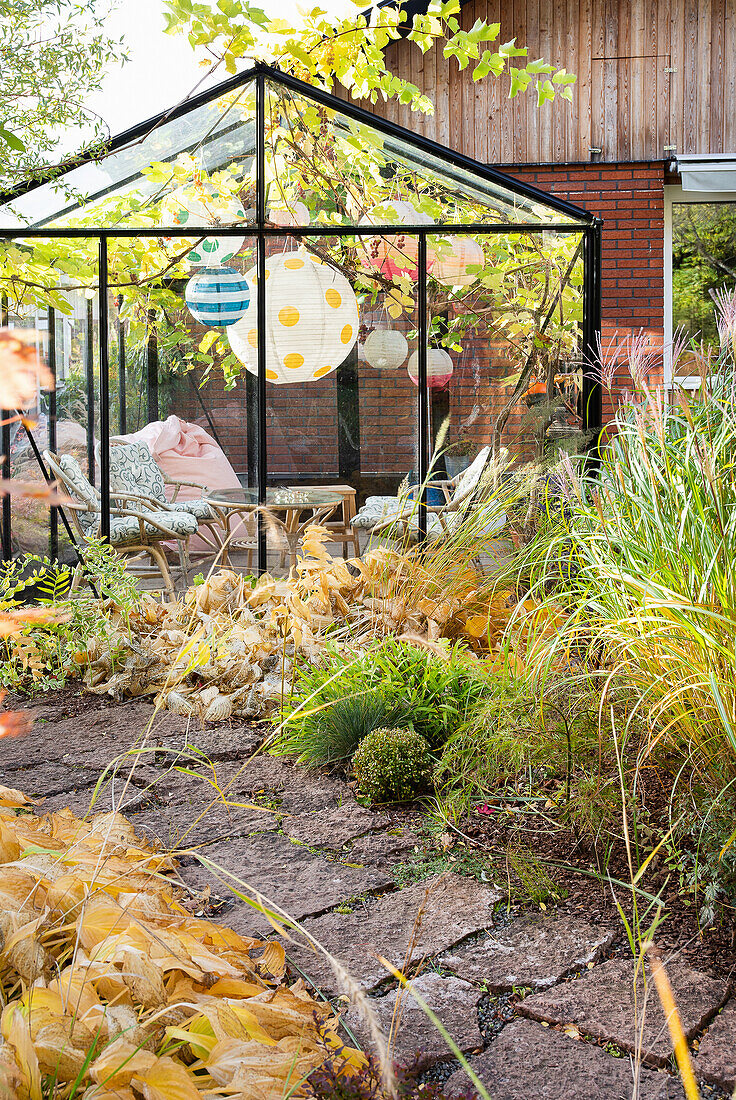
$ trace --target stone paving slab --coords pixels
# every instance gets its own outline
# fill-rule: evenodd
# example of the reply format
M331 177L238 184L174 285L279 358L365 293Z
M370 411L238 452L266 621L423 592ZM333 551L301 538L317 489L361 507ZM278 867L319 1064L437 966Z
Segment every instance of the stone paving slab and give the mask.
M51 762L75 763L84 760L91 766L101 769L113 758L129 749L146 728L153 711L151 704L137 700L115 705L101 698L98 709L86 711L83 715L48 721L43 720L44 709L39 707L31 734L17 739L5 739L0 747L0 769L7 770L42 766ZM177 735L186 730L186 719L166 712L158 716L154 729ZM79 731L82 724L85 732L83 744L79 744ZM30 706L31 713L37 709Z
M408 853L417 847L421 848L421 838L416 834L401 827L387 832L359 837L351 844L346 857L349 861L363 864L380 866L397 862L407 857Z
M397 967L402 967L414 933L417 915L422 909L422 917L410 952L409 963L433 956L492 923L494 903L502 896L500 891L486 886L471 878L449 873L367 902L349 914L333 912L304 922L306 929L341 962L354 981L366 989L374 988L390 975L375 956L380 952ZM310 950L287 945L287 951L323 991L341 992L340 985L328 963Z
M596 1038L612 1042L626 1050L634 1051L637 1040L637 1014L640 1027L643 1016L643 1058L655 1064L665 1065L672 1053L666 1022L652 980L645 985L641 975L637 981L637 998L635 1004L633 984L634 965L631 959L613 959L599 965L584 976L524 999L518 1008L523 1015L557 1024L576 1024L581 1031ZM666 966L686 1036L690 1040L709 1022L724 1001L727 991L726 983L712 978L681 963L675 962Z
M343 780L324 775L316 770L308 770L295 764L288 758L276 757L261 753L246 763L233 788L240 794L249 795L273 791L279 798L282 808L289 814L301 814L313 811L320 811L346 803L355 804L355 797L349 785Z
M260 892L265 900L277 905L296 921L308 915L321 913L346 899L392 883L391 876L379 870L354 867L328 860L276 833L268 832L208 845L201 854L240 879L250 888L239 887L244 892ZM180 876L184 882L199 889L209 885L221 896L227 895L227 887L216 882L208 870L199 864L181 869ZM241 903L228 913L225 922L241 933L245 925L262 930L265 926L264 918L245 903Z
M617 1058L595 1045L570 1038L559 1032L518 1018L507 1025L480 1056L470 1059L470 1065L489 1092L493 1100L631 1100L634 1086L631 1064L629 1058ZM666 1073L642 1070L638 1100L683 1100L682 1085ZM474 1088L463 1070L459 1070L446 1081L445 1090L450 1097L469 1087Z
M736 1088L736 999L731 999L710 1025L699 1045L697 1056L694 1060L694 1069L697 1076L722 1087L730 1092Z
M86 768L76 765L50 762L19 771L7 771L0 765L0 783L20 789L29 797L34 798L48 797L81 787L94 786L99 776L99 770L92 768Z
M391 1046L391 1054L394 1061L403 1065L411 1064L418 1054L421 1067L427 1067L441 1059L454 1056L450 1047L412 996L410 990L414 989L431 1008L459 1048L465 1053L482 1049L482 1040L477 1017L477 1005L482 994L469 983L454 977L444 978L433 972L428 972L409 983L402 995L397 1015L398 1023ZM370 1008L384 1036L388 1040L396 1003L396 992L392 991L384 997L366 999ZM355 1005L342 1017L365 1049L375 1049L371 1040L371 1031L364 1014Z
M538 913L521 916L507 926L491 931L476 943L461 948L455 953L443 956L440 963L466 980L485 984L490 991L498 992L518 987L545 988L554 984L568 974L597 960L615 938L612 930L593 925L579 916L564 913L544 915Z
M284 822L284 830L288 835L302 843L317 847L338 850L352 840L365 834L384 829L392 824L392 820L389 815L367 809L354 800L345 800L341 805L322 810L298 814L286 818Z
M199 804L173 803L136 813L129 811L129 820L139 834L151 842L157 842L165 848L208 846L215 842L278 829L279 820L276 814L267 810L247 810L237 806L228 806L218 803L212 806L203 800Z

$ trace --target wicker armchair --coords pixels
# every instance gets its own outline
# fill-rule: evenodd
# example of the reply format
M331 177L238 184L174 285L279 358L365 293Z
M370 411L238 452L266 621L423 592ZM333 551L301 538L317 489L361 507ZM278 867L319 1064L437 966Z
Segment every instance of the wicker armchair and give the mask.
M149 507L150 500L142 494L111 492L110 525L110 542L116 551L126 556L147 555L162 577L167 592L172 599L175 595L174 582L162 543L176 542L181 572L185 578L189 567L188 540L197 530L197 519L190 513L178 510L168 504L155 509ZM71 499L71 506L67 505L77 532L83 542L101 536L101 500L99 492L86 478L76 459L69 455L58 455L45 450L44 458L57 481L62 485Z

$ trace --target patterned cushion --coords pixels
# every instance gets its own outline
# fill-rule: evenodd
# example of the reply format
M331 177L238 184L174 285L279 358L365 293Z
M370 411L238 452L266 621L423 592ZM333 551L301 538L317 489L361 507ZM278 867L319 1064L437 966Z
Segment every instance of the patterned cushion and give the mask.
M64 454L59 457L59 466L64 474L65 486L72 498L92 508L94 512L78 512L77 516L81 527L85 535L92 537L97 531L100 520L100 494L92 485L83 473L78 461L72 455Z
M407 509L407 503L406 499L395 496L370 496L350 522L353 528L371 529L381 521L395 516L398 518L402 511ZM409 502L408 507L410 511L413 503Z
M143 443L126 443L113 446L110 450L110 490L113 495L127 492L150 497L165 505L166 499L163 476L147 445ZM141 509L149 507L138 502Z
M454 501L461 498L467 493L472 497L472 492L468 492L475 489L484 471L491 450L491 446L484 446L473 461L459 477L452 499Z
M187 512L177 512L151 511L147 513L170 532L170 538L180 538L195 534L197 529L197 520ZM122 545L138 542L140 538L140 529L137 517L119 516L111 517L110 541L114 545ZM164 541L167 536L157 527L144 521L144 529L147 534Z
M209 503L204 499L194 499L185 501L177 500L173 502L177 510L185 511L200 520L211 520L216 518L216 513Z

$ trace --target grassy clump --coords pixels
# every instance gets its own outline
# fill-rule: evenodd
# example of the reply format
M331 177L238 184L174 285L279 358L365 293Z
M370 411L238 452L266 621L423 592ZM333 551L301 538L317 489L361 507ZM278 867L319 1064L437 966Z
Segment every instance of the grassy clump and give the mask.
M433 762L427 741L411 727L403 728L383 728L374 730L364 738L355 754L353 765L360 792L372 802L380 803L409 800L431 788L433 768Z
M276 754L295 755L302 763L317 764L348 760L366 735L376 728L411 724L433 749L440 747L459 724L466 720L492 688L493 676L461 646L449 647L441 656L395 638L388 638L370 646L357 656L347 651L330 650L319 665L303 666L298 672L294 688L282 709L283 728L272 749Z

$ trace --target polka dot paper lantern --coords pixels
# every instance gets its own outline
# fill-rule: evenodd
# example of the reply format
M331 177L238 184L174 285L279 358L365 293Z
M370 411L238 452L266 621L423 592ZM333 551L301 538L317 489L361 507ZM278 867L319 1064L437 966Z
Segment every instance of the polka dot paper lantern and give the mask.
M402 200L394 200L375 207L359 221L361 226L380 224L395 225L398 235L377 236L370 238L361 238L361 244L365 257L363 264L368 270L375 270L388 277L400 276L417 277L418 238L414 235L401 236L401 224L432 225L433 221L429 216L418 211L412 203Z
M185 289L185 303L196 320L209 327L230 326L243 316L248 307L250 299L250 288L244 277L232 268L220 267L208 269L199 273L190 279Z
M427 352L427 377L429 389L443 389L449 382L454 370L452 358L445 349L430 348ZM407 369L410 379L414 384L418 386L419 362L418 352L414 352L409 359Z
M167 196L162 204L161 219L165 225L184 226L193 229L204 228L220 224L229 226L245 220L245 212L237 199L222 197L211 184L192 185L186 188L181 188ZM215 267L225 264L238 253L244 242L246 236L229 236L225 237L207 236L189 252L187 259L193 265Z
M372 367L379 370L396 370L406 359L408 352L408 344L404 334L396 329L374 329L367 337L363 345L363 358Z
M470 237L457 237L435 243L432 249L432 258L429 267L432 275L441 283L452 286L471 285L479 276L475 273L469 272L467 267L482 266L486 262L481 244Z
M307 206L301 201L295 201L286 206L276 206L269 207L268 214L268 218L274 225L285 227L305 226L310 224L310 215Z
M290 252L269 258L266 263L266 380L276 384L314 381L334 371L344 360L358 337L358 305L350 283L342 274L329 265L315 261L306 251ZM244 315L228 329L228 338L233 351L250 373L257 374L257 289ZM251 286L256 287L256 268L246 275Z

